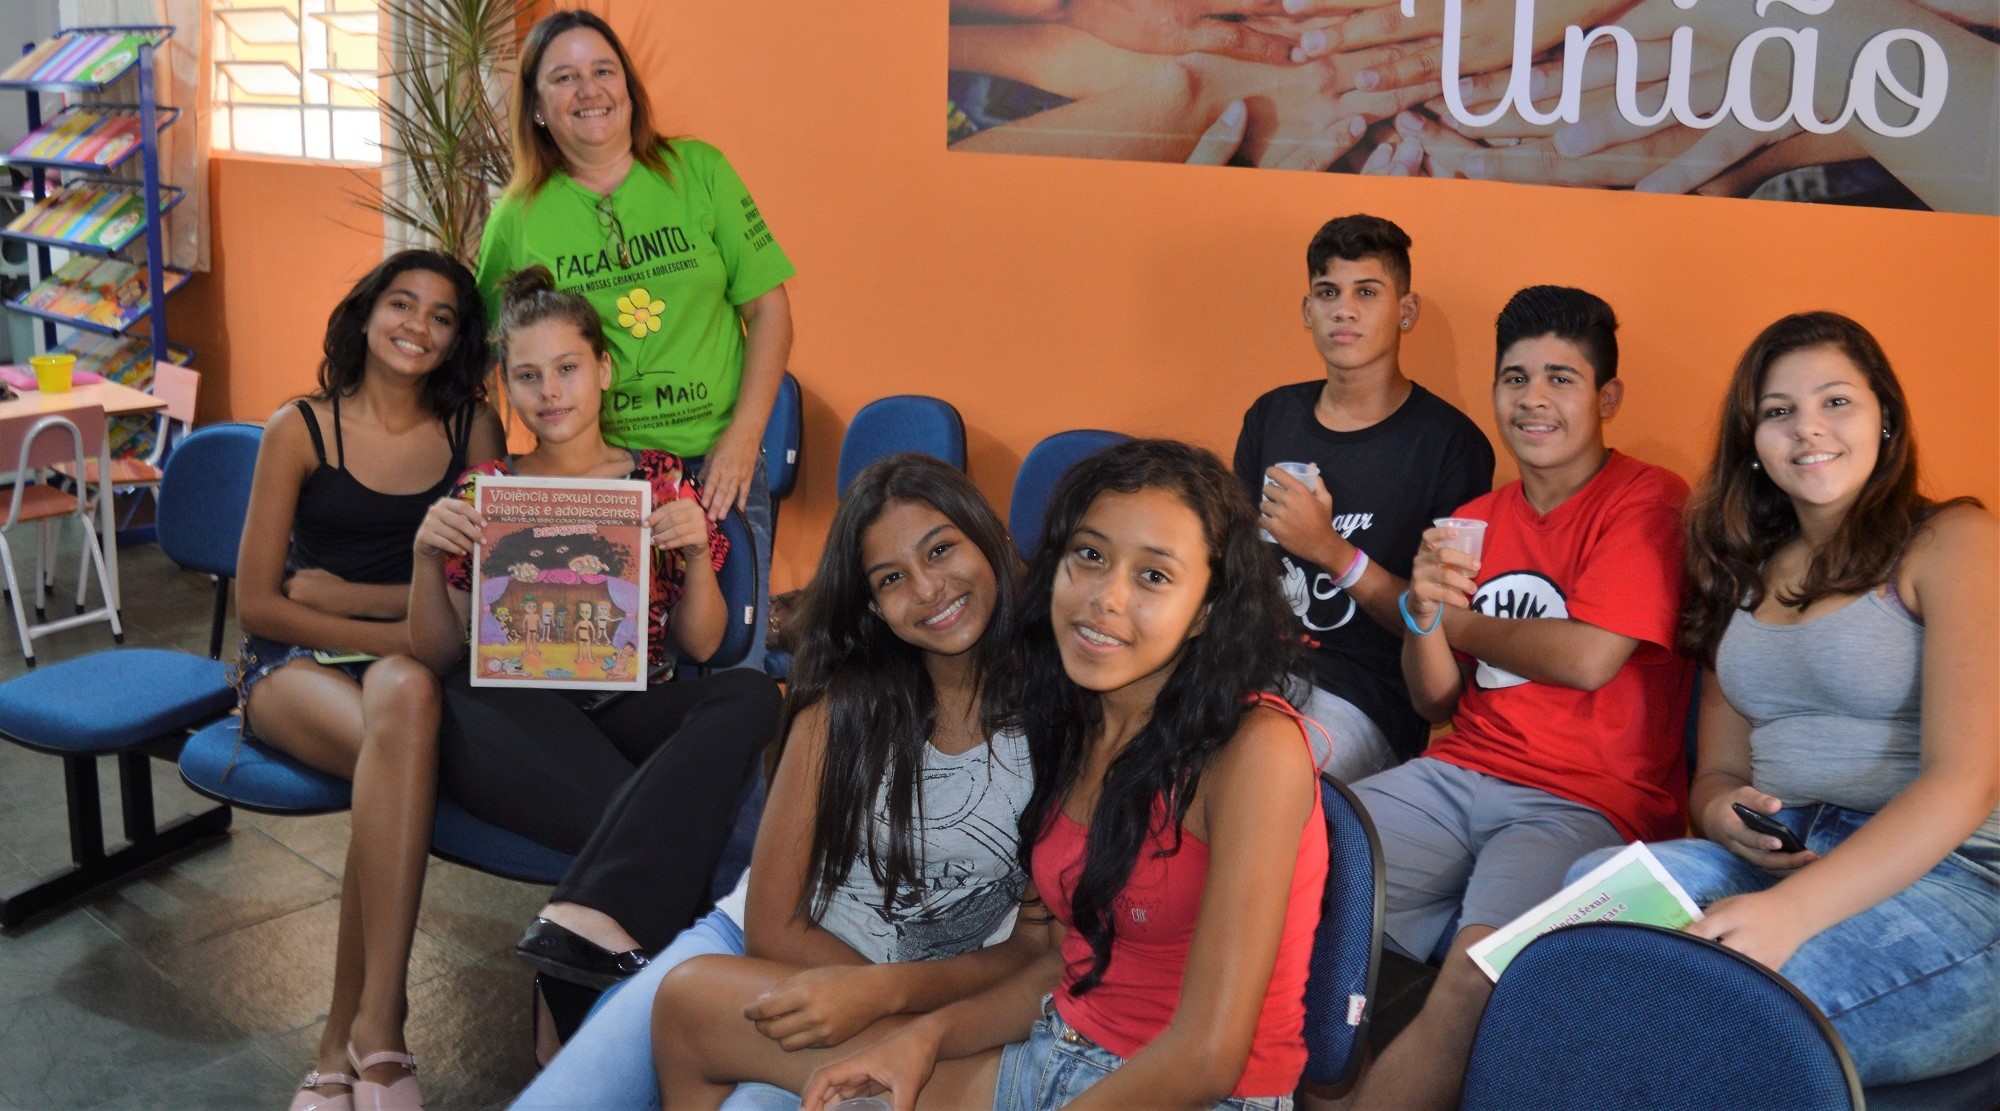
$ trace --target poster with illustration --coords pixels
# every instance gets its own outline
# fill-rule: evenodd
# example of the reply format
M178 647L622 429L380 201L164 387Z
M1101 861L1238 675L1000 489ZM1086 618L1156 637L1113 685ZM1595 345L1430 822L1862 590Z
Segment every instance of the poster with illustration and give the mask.
M1442 178L1985 214L2000 212L2000 137L1992 110L2000 91L2000 4L1990 0L1275 0L1072 0L1066 3L952 0L945 141L955 151L1221 165L1300 171Z
M647 682L646 628L650 565L650 487L643 481L482 476L476 484L475 507L487 522L482 543L474 553L471 682L475 686L515 686L589 690L643 690Z

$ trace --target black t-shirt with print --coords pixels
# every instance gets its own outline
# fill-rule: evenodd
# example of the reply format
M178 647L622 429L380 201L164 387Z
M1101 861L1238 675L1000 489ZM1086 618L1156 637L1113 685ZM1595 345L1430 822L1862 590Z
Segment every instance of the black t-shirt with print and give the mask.
M1254 497L1259 497L1266 469L1279 461L1315 462L1332 498L1335 530L1389 572L1407 579L1422 534L1434 518L1445 516L1491 488L1495 457L1487 437L1465 414L1419 385L1393 414L1368 428L1345 433L1328 429L1314 416L1324 379L1274 389L1257 400L1246 413L1235 452L1234 469ZM1326 568L1288 552L1280 552L1286 596L1301 625L1308 659L1316 685L1352 703L1380 727L1400 759L1406 759L1422 750L1429 730L1413 709L1400 666L1400 630L1385 630L1333 583L1346 568Z

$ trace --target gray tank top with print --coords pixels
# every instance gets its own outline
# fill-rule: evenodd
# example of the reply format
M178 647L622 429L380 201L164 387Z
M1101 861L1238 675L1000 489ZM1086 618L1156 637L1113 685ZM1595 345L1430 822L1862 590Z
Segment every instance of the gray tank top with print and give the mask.
M1921 694L1924 627L1892 596L1876 590L1831 613L1794 625L1769 624L1742 610L1735 614L1717 650L1717 678L1728 700L1751 724L1753 786L1790 806L1821 802L1871 814L1880 810L1918 776L1921 751ZM1992 847L2000 846L2000 808L1996 808L1970 840Z
M917 837L922 846L919 883L886 893L871 873L865 858L857 860L817 923L874 962L930 960L975 950L1011 918L1026 883L1018 864L1018 821L1032 791L1032 771L1025 738L1017 733L1003 733L964 753L949 756L927 745L919 785L922 813ZM873 829L886 852L888 817L885 797L878 792Z

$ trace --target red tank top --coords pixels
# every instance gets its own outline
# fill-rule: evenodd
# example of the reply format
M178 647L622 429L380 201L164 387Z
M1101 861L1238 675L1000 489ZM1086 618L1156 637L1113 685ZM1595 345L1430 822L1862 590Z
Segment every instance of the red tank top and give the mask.
M1081 996L1072 994L1071 985L1092 963L1091 947L1073 927L1070 896L1082 868L1088 830L1057 810L1034 848L1032 874L1045 905L1067 931L1061 952L1067 969L1054 1001L1062 1020L1104 1048L1129 1059L1165 1031L1176 1010L1209 865L1209 846L1186 833L1177 852L1159 856L1172 842L1164 833L1154 833L1112 909L1116 925L1110 965L1099 985ZM1230 1096L1252 1098L1292 1094L1308 1059L1303 1037L1305 988L1328 862L1326 831L1315 796L1313 811L1301 831L1280 946L1244 1071ZM1172 819L1163 797L1154 801L1153 828L1164 831ZM1268 694L1259 700L1299 721L1296 710Z

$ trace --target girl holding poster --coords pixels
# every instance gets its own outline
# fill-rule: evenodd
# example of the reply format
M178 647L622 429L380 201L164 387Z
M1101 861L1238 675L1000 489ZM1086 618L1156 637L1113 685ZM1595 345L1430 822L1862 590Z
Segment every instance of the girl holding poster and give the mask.
M578 857L516 949L525 961L547 975L600 988L637 970L707 905L711 874L727 838L741 784L776 728L780 696L763 673L740 669L678 681L664 665L679 653L698 660L713 654L725 630L724 602L716 578L727 545L709 517L701 489L671 452L614 447L605 441L598 414L614 371L599 316L582 297L555 289L549 271L533 266L506 281L494 346L509 401L537 441L534 451L471 468L453 495L435 501L417 534L411 605L412 648L445 681L441 771L453 797L475 816ZM473 506L479 479L501 476L566 479L638 479L651 487L652 568L642 609L653 680L644 690L608 700L599 692L471 685L464 659L472 606L472 558L488 522ZM591 538L577 535L573 544L504 557L490 574L518 578L532 569L543 592L602 576L578 573L572 565ZM544 656L595 640L594 614L578 604L573 631L539 647Z

